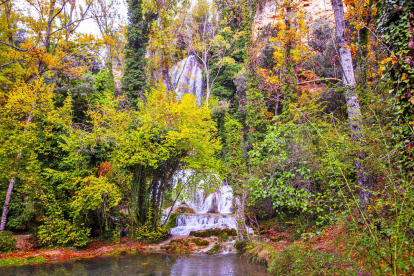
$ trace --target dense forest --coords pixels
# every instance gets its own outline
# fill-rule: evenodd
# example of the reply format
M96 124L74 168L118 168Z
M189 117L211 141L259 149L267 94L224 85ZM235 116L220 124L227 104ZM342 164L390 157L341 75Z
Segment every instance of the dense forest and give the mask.
M167 237L176 217L165 213L175 202L198 189L215 192L224 182L232 188L238 240L236 247L253 261L265 261L273 275L412 275L414 271L414 148L414 2L407 0L273 0L127 0L128 18L122 18L117 0L0 0L0 198L1 202L0 251L14 250L12 234L29 233L44 247L65 246L83 248L95 239L113 243L125 236L137 241L158 243ZM279 238L286 238L288 245L278 249L271 243ZM177 178L182 171L191 172L189 177ZM96 34L85 32L85 28L95 28ZM317 247L322 239L330 246ZM249 234L248 228L254 229L256 235Z

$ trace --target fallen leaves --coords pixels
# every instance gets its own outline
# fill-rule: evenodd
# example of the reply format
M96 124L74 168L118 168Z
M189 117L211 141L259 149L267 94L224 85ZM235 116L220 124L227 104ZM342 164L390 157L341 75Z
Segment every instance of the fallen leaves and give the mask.
M121 252L128 252L134 250L140 250L148 245L133 241L128 238L122 238L120 243L106 243L102 241L98 240L92 240L88 246L83 250L77 250L66 248L42 249L38 249L30 248L23 251L15 251L10 253L6 253L0 254L0 259L18 259L27 260L28 258L32 258L41 256L45 258L46 262L59 262L68 260L73 259L82 259L93 258L102 255L114 252L114 253Z

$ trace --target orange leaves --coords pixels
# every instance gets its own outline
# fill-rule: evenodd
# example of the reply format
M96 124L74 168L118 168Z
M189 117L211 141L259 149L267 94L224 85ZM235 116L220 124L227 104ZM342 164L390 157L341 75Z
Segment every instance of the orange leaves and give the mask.
M103 162L98 170L98 176L106 176L111 173L112 169L112 165L108 162L104 161L106 162Z
M124 252L128 252L134 250L140 250L146 246L145 244L141 243L135 242L128 238L121 238L121 242L119 244L115 243L105 243L101 241L97 240L93 240L84 250L76 250L64 248L45 249L35 250L31 249L22 251L17 251L9 253L0 254L0 259L8 259L15 258L20 259L24 262L26 259L36 257L41 257L45 258L46 262L59 261L63 261L73 259L82 259L91 258L102 255L110 253Z
M87 56L86 48L93 48L94 38L90 35L81 35L74 32L74 25L70 27L61 26L75 20L74 16L80 16L78 12L80 8L76 1L69 2L49 1L30 1L32 0L21 1L18 6L14 0L9 0L10 4L7 11L8 15L7 19L0 17L0 40L7 41L7 46L3 44L3 48L0 51L0 64L12 62L11 64L18 63L22 70L17 70L18 66L14 66L13 74L7 75L6 78L11 79L15 82L25 81L26 82L31 81L38 76L42 76L46 73L51 74L58 72L78 77L87 70L86 62L81 57ZM19 37L21 29L26 30L23 43L18 43L9 38ZM75 12L68 14L66 8L69 6ZM22 25L17 28L13 22L18 22ZM85 11L80 10L80 15ZM4 4L0 8L4 8Z

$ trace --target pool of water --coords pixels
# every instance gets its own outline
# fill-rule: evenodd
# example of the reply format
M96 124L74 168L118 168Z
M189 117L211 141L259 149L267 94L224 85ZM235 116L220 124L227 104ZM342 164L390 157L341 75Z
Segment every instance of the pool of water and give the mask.
M69 261L60 263L40 264L41 265L4 268L0 268L0 276L13 275L19 276L28 275L57 275L61 276L66 275L104 276L109 275L128 275L151 276L171 275L172 276L208 276L212 275L217 276L254 276L269 275L262 266L250 264L247 260L241 258L239 254L217 255L209 255L195 254L183 256L179 256L164 254L149 253L147 254L140 253L114 257L101 257L90 259Z

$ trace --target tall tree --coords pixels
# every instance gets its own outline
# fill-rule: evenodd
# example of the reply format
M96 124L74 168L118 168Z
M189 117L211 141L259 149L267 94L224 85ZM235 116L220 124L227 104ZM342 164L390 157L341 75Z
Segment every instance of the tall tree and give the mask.
M52 75L58 73L68 73L79 77L87 68L78 57L84 54L85 45L92 41L92 37L79 35L75 37L74 32L81 22L87 18L91 1L86 1L86 7L78 3L74 3L68 0L60 1L53 0L49 2L40 2L22 1L18 6L16 1L9 1L0 6L0 18L6 18L7 24L0 24L0 43L7 48L6 54L0 52L1 60L6 63L0 65L2 67L18 63L25 69L15 82L15 90L24 89L25 85L48 73ZM5 229L10 200L15 181L19 174L16 168L12 168L13 174L9 176L8 188L3 209L0 227L0 232ZM22 132L27 133L27 128L32 122L37 100L32 101L33 107L24 114L26 125ZM14 22L20 22L23 29L27 30L26 37L22 43L16 40L18 29ZM18 150L15 160L15 167L24 153ZM32 90L35 98L45 91ZM66 11L70 5L70 12ZM27 17L24 13L32 15ZM4 87L0 87L1 92Z
M127 43L125 57L125 70L122 82L122 90L124 94L126 94L132 104L136 105L138 98L143 98L143 93L146 86L146 77L145 70L146 62L145 60L146 46L148 42L149 24L149 17L146 21L143 14L142 0L130 0L128 9L129 17L129 22L126 35L127 37Z
M192 10L187 20L187 24L185 34L185 43L190 52L196 56L200 60L204 70L206 89L206 102L207 106L212 92L212 89L220 71L226 61L225 56L227 49L230 48L230 44L226 38L226 32L230 34L231 30L230 28L221 29L220 22L215 4L204 0L199 0ZM212 63L216 63L218 69L216 74L212 73Z
M362 125L362 116L358 96L356 90L356 83L351 50L345 39L345 34L346 28L344 20L344 9L342 0L332 0L332 4L334 9L334 13L336 28L337 43L339 48L340 60L343 72L343 82L346 90L345 93L346 103L352 138L355 144L359 144L361 141L363 128ZM363 202L367 202L369 198L369 194L370 177L364 165L364 159L365 155L359 152L356 156L355 167L356 165L358 183L360 188L360 197Z

